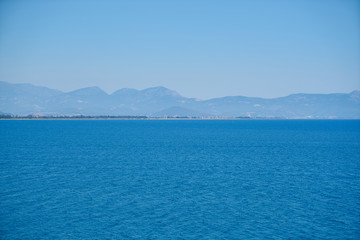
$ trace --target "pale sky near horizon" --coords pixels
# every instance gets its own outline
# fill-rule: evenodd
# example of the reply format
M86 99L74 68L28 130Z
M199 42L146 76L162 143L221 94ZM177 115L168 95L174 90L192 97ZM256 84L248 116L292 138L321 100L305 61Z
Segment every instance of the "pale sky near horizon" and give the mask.
M109 93L121 88L132 88L141 89L157 86L163 86L176 91L184 96L205 99L216 97L235 95L266 97L278 97L300 92L315 93L349 92L360 88L360 2L355 0L226 0L179 0L175 1L159 0L102 0L67 0L59 1L37 0L0 0L0 80L12 83L30 83L66 91L92 86L98 86Z

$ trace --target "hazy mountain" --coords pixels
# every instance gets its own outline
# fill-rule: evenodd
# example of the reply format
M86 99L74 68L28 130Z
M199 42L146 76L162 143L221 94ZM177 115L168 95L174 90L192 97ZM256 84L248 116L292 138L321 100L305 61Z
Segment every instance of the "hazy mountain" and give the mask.
M97 87L89 87L80 89L70 92L61 94L51 98L48 102L46 109L54 114L72 115L77 114L91 115L95 113L98 115L108 114L108 110L103 106L107 106L110 102L108 98L108 94L104 92L104 91Z
M360 91L354 91L349 94L295 94L284 97L271 99L243 97L239 96L218 98L205 101L198 102L196 107L192 109L203 111L213 115L230 116L272 117L277 117L292 118L296 117L321 118L360 118Z
M0 112L21 115L35 114L40 115L136 115L159 116L232 116L239 117L243 116L258 117L274 117L295 118L299 117L312 118L360 118L360 91L354 91L348 94L341 93L331 94L295 94L284 97L269 99L238 96L231 96L200 101L192 98L186 98L171 90L163 87L156 87L140 90L126 88L120 89L109 95L98 87L91 87L79 89L71 92L63 92L43 87L36 86L29 84L12 84L0 81Z
M61 91L51 89L44 87L35 86L30 84L12 84L5 82L0 81L0 111L2 112L16 114L31 114L39 112L44 113L47 111L46 108L47 102L54 97L61 94Z
M145 90L125 89L121 89L115 92L111 95L112 103L112 111L116 114L123 114L127 115L131 114L140 115L150 115L156 112L175 106L182 106L195 100L183 97L176 92L163 87L152 87L154 88L143 89Z

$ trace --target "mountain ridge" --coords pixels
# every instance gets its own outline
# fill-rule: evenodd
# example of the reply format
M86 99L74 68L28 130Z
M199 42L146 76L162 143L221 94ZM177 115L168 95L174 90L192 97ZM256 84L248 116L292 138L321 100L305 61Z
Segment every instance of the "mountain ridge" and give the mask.
M140 90L129 88L121 88L109 94L97 86L81 88L68 92L61 91L31 84L14 84L0 81L0 112L18 115L26 115L33 114L46 116L51 115L127 115L152 116L164 114L171 114L168 116L206 116L259 117L304 118L360 118L360 90L355 90L349 93L311 94L303 93L291 94L287 96L275 98L248 97L242 96L227 96L203 100L184 97L177 92L162 86L148 88Z

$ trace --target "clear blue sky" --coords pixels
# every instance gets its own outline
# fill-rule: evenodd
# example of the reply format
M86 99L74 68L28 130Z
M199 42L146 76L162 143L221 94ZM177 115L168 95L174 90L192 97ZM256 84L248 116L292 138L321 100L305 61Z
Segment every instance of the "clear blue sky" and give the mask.
M60 1L40 0L0 0L0 80L15 83L31 83L67 91L90 86L98 86L110 93L123 87L140 89L156 86L163 86L177 91L184 96L204 99L228 95L237 95L267 97L276 97L301 92L315 93L348 92L360 88L360 3L355 0L218 0L181 0L175 1L161 0L97 0L64 0Z

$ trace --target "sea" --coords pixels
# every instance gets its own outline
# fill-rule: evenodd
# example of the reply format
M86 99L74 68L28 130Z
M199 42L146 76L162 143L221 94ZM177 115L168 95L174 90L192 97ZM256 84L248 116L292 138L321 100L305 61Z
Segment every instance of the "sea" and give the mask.
M257 239L360 239L360 120L0 120L0 239Z

